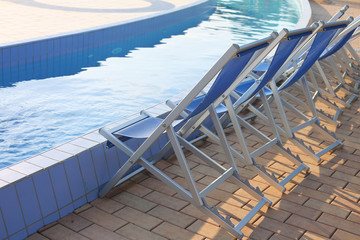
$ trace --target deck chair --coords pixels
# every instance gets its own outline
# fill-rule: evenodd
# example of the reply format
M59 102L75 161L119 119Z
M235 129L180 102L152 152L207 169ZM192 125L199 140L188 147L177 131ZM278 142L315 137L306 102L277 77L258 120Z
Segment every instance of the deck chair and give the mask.
M342 108L338 107L336 103L332 102L326 97L322 96L320 92L315 90L313 97L314 102L319 101L324 104L335 112L332 117L330 113L326 113L321 109L317 108L320 119L336 126L340 126L340 123L337 121L339 117L343 112ZM272 59L265 59L265 61L260 64L254 70L254 72L259 73L264 73L269 67ZM350 6L346 5L344 7L331 17L331 18L328 22L332 22L336 21L343 16L349 7ZM298 51L298 55L292 57L295 59L299 59L302 53L307 49L309 49L312 43L312 40L310 40L302 47L302 51ZM288 94L284 89L283 93L288 95L300 104L305 105L307 104L299 100L290 94ZM265 95L269 96L273 95L265 87ZM251 119L257 116L254 114L247 117ZM310 86L318 86L318 85L311 83L313 82L308 82ZM289 62L287 67L291 67L293 65ZM314 81L313 75L311 75L311 80ZM309 74L314 74L310 70ZM287 74L289 74L290 70ZM294 84L298 85L297 83Z
M272 50L284 35L281 31L279 35L274 33L268 38L240 48L236 45L231 46L227 51L176 107L163 119L149 117L142 121L123 129L116 128L112 129L101 128L98 132L130 157L107 184L100 191L99 196L104 197L134 165L138 163L181 196L232 234L240 239L244 234L240 231L263 206L270 206L271 202L262 194L259 188L254 188L248 181L241 178L237 167L215 110L222 103L222 98L228 94L227 90L231 84L239 84L248 73ZM237 185L258 202L239 223L235 225L228 216L224 217L218 211L216 207L210 207L205 199L207 195L219 186L224 180L229 180ZM188 141L181 130L194 128L192 123L200 121L206 112L210 117L214 125L229 167L225 168ZM169 140L166 146L171 146L174 152L187 184L187 189L172 179L154 165L152 161L147 161L142 157L157 139L165 133ZM182 148L188 150L218 172L219 177L200 191L193 178ZM191 114L181 120L178 119L181 113L208 84L214 82L205 97ZM131 149L121 141L121 137L134 138L145 138L144 142L136 149ZM180 130L175 130L173 125L176 120L182 121Z
M231 95L223 99L227 110L226 112L219 108L218 114L221 114L221 121L223 126L229 125L228 118L235 131L240 146L241 154L231 147L233 155L241 161L245 166L249 166L253 169L255 173L261 177L276 189L281 192L286 191L285 184L287 183L303 170L310 170L301 160L299 156L295 156L290 150L283 147L280 136L277 130L269 105L267 104L266 95L272 94L271 90L266 88L266 84L270 81L277 71L287 59L301 40L305 39L314 32L318 28L318 24L314 24L312 27L289 32L284 37L277 47L277 49L267 70L260 78L254 80L253 75L249 76L235 88ZM269 120L274 138L270 138L238 115L235 111L239 105L243 105L242 109L246 108L246 104L250 104L252 98L260 98L264 104L265 114ZM296 166L296 169L290 172L283 180L279 181L275 175L271 173L263 166L258 165L255 158L268 150L270 148L274 148ZM244 128L248 130L262 141L265 144L254 151L250 152L245 138L242 129ZM220 139L218 138L206 128L200 125L199 130L215 142L219 143ZM168 101L168 105L173 108L177 105ZM237 99L234 104L235 99Z
M340 71L336 62L342 63L341 57L339 57L338 51L346 44L353 34L358 26L360 26L360 17L352 22L343 32L342 34L338 36L336 40L334 39L329 46L323 53L315 63L315 65L309 73L311 80L311 86L317 93L314 97L315 101L320 94L328 97L332 99L336 103L340 104L344 107L350 107L352 102L358 98L357 91L355 87L350 85L346 83L344 78ZM336 75L326 74L322 67L323 66L330 68ZM325 85L326 88L321 88L316 80L316 76L320 77ZM340 89L341 90L346 93L349 99L345 99L345 97L340 98L337 93ZM335 119L337 116L335 113ZM335 57L333 56L338 55Z
M282 127L278 128L280 133L284 135L307 155L317 162L319 162L322 155L339 147L343 147L343 143L336 138L335 134L328 131L327 128L320 125L320 120L311 95L306 79L305 74L313 65L318 59L333 38L337 36L338 30L342 30L350 23L352 19L347 19L349 20L325 24L321 21L321 30L316 35L311 43L311 47L306 52L299 50L304 54L299 66L295 66L296 70L282 83L280 87L277 87L274 81L269 83L273 91L273 95L281 121ZM283 92L283 91L291 86L299 80L302 88L307 108L310 110L312 116L310 118L279 95ZM316 153L312 148L311 145L307 146L302 139L296 137L295 133L309 126L312 126L314 130L324 137L325 140L333 142L329 145ZM290 112L304 122L291 128L284 107ZM292 61L293 65L296 61Z

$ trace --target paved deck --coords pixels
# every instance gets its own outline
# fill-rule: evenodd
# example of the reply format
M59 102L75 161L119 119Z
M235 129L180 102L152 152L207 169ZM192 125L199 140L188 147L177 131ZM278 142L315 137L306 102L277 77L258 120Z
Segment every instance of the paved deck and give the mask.
M257 215L244 229L245 239L272 240L300 239L304 240L317 239L360 240L360 112L360 100L354 103L351 109L345 109L340 119L342 126L336 129L328 125L329 129L336 132L339 139L345 143L344 148L322 156L322 162L318 165L304 155L293 146L288 145L311 167L311 174L307 176L300 175L285 186L289 189L282 195L250 171L246 169L241 169L241 174L251 180L251 184L258 185L268 198L274 203L274 207ZM110 198L99 199L78 209L72 214L56 222L45 227L29 239L159 239L215 239L224 240L234 238L186 202L178 195L156 179L147 172L143 172L115 189ZM225 183L221 189L210 194L211 203L216 205L223 211L230 211L235 210L239 215L247 213L254 202L239 191L230 183ZM212 171L195 158L188 154L189 164L195 175L196 180L199 185L208 183L214 179ZM334 1L330 3L326 1L311 2L314 10L314 19L327 18L334 12L344 5L345 1ZM276 174L281 174L289 170L276 161L283 162L283 157L274 152L270 151L260 156L258 161L262 164L266 164ZM168 160L159 162L158 166L183 185L183 178L179 173L179 167L174 156ZM208 140L198 143L199 147L211 156L221 161L224 157L217 146ZM301 132L305 140L315 145L322 145L323 141L308 128ZM351 11L353 15L360 15L360 5L357 1L346 2L352 6ZM228 129L227 134L231 144L236 147L235 135L232 129ZM259 146L257 139L248 134L247 138L252 140L252 147ZM266 131L267 127L257 122L258 127ZM359 49L359 42L355 42L355 47ZM235 197L230 197L233 192Z
M59 34L109 24L146 16L152 14L159 13L189 4L197 1L195 0L108 0L104 1L92 0L78 0L74 1L70 0L0 0L0 7L1 11L0 18L0 27L1 31L0 38L0 46L7 43L42 37L50 35Z

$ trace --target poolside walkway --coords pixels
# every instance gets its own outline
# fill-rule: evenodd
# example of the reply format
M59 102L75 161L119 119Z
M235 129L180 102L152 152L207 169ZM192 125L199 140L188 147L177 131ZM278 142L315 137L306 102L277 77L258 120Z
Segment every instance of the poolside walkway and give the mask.
M196 0L109 0L105 1L89 0L0 0L0 7L1 11L0 18L0 27L1 31L0 38L0 46L9 43L58 34L90 28L123 21L162 12L196 2Z
M340 140L344 142L344 148L324 155L321 163L317 165L300 151L296 151L311 169L311 174L307 176L300 175L286 185L288 191L281 195L260 178L256 177L248 169L240 169L241 174L250 179L252 184L258 185L268 198L274 203L273 207L256 216L251 223L244 228L245 239L270 240L287 240L291 239L314 240L324 239L347 240L356 240L360 238L360 100L357 100L350 109L345 109L340 119L342 126L337 129L328 124L329 130L334 131ZM98 199L78 209L72 214L58 221L43 228L28 239L131 239L174 239L178 240L201 239L214 239L225 240L234 238L186 202L178 195L156 179L149 172L143 172L120 186L113 191L110 198ZM222 211L230 211L234 210L241 214L245 214L253 204L253 200L245 196L230 183L226 183L221 190L214 191L210 195L212 204L216 204ZM315 0L311 3L314 10L314 19L327 19L347 2L350 6L349 14L356 16L360 15L360 3L356 2ZM207 166L189 154L189 165L194 172L196 180L199 185L209 183L214 179ZM261 155L259 161L263 164L267 164L277 175L289 170L273 160L282 161L282 156L270 151ZM159 162L158 166L179 182L183 182L183 177L179 173L179 167L173 156L169 160ZM210 141L206 140L199 143L199 147L211 156L220 160L225 158L218 147ZM324 143L309 129L305 129L302 133L307 141L320 145ZM231 144L236 148L235 135L232 129L228 129L227 134ZM248 133L247 139L254 139L252 147L256 147L260 143ZM258 127L266 131L267 127L257 122ZM355 48L360 48L360 42L353 42ZM229 196L235 192L235 198ZM293 93L297 95L295 89Z

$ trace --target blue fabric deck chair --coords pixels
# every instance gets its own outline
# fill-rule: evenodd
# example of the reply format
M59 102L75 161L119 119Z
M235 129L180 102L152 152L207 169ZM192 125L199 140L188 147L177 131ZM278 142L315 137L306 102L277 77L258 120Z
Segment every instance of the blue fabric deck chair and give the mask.
M241 230L255 215L262 207L271 205L270 201L262 194L259 188L255 188L246 180L240 178L238 169L226 139L215 109L223 101L223 97L230 93L227 89L233 84L239 84L244 78L277 44L282 38L285 33L281 31L279 35L275 33L264 40L240 48L236 45L231 46L227 51L176 107L163 119L149 117L124 129L115 128L109 130L102 128L98 131L114 145L129 156L127 160L113 177L100 191L99 196L104 197L137 162L169 187L174 190L183 198L212 219L232 234L240 239L243 235ZM210 207L206 200L206 196L226 180L230 180L258 202L247 214L244 218L235 225L231 222L238 217L231 218L220 214L216 207ZM186 139L190 136L184 136L183 131L187 129L196 130L193 124L202 120L204 113L209 115L216 130L216 134L220 141L228 167L224 167L203 152ZM183 187L155 166L152 160L148 161L142 157L158 138L166 134L169 140L167 146L171 146L188 187ZM189 151L219 173L219 177L200 191L193 177L184 153L183 148ZM183 120L181 129L176 131L172 125L201 91L210 83L213 83L202 102ZM131 149L121 141L121 137L134 138L145 138L144 142L136 149ZM140 123L142 128L137 128Z
M330 113L325 113L322 109L318 108L318 112L320 119L336 126L340 125L338 122L338 117L342 114L343 110L338 106L327 98L322 96L320 92L316 92L316 93L313 97L314 101L317 100L324 104L335 112L332 117ZM272 59L265 59L265 61L258 65L254 70L255 73L264 73L269 67ZM346 5L344 7L331 17L331 19L327 22L332 22L336 21L343 16L349 7L350 6ZM311 45L312 41L307 41L306 46L302 47L302 51L298 51L298 54L292 57L299 63L302 58L298 56L302 56L303 52L309 49ZM288 61L287 67L292 68L286 73L288 74L294 69L291 62L292 61ZM265 87L265 92L266 96L271 96L272 94ZM247 117L251 119L256 117L256 113L251 115ZM243 89L239 85L241 95L247 88ZM299 100L298 104L306 104L300 101ZM311 83L308 84L312 86L318 86ZM289 95L285 90L284 93ZM312 82L313 80L312 76L311 78ZM293 99L297 100L296 98ZM291 98L291 93L290 96Z
M339 147L343 147L343 143L336 138L335 134L328 131L327 128L320 125L320 120L306 79L305 74L319 58L332 39L339 34L339 30L343 30L352 20L351 18L345 21L340 21L332 23L326 23L320 22L321 30L316 35L311 42L311 48L306 48L307 51L298 50L302 54L303 60L300 61L299 65L295 65L295 70L278 88L274 82L270 82L271 89L273 90L273 95L282 125L282 127L278 126L279 132L289 139L293 143L315 161L319 162L322 155ZM304 104L310 112L311 117L308 116L300 110L279 95L284 92L284 90L295 84L299 80L302 88L306 104ZM311 145L307 146L302 139L295 136L295 133L310 126L323 137L328 142L332 142L328 146L316 153L312 148ZM284 107L291 113L304 122L294 126L290 126ZM296 97L286 94L291 101ZM298 98L296 102L302 101Z
M267 70L260 78L255 79L248 75L248 80L242 82L234 88L234 92L241 94L241 97L236 96L237 101L233 104L234 97L226 96L223 100L226 106L226 112L222 108L217 111L218 114L222 114L221 119L221 123L227 122L223 126L227 125L229 119L238 139L241 153L230 147L234 156L241 161L242 164L253 169L255 173L261 177L276 189L281 192L286 191L285 184L287 183L303 170L309 169L301 160L299 156L295 156L290 150L283 147L280 136L277 130L269 105L267 104L266 95L272 93L270 89L266 88L266 84L271 80L277 71L287 59L299 43L303 40L309 39L308 36L314 34L314 30L318 29L318 24L314 24L312 27L289 32L284 37L278 44L277 49ZM245 120L236 113L237 106L243 105L242 109L246 108L250 103L251 99L259 97L264 104L265 113L273 131L273 138L270 138ZM279 181L275 175L271 173L263 166L257 164L255 158L268 150L269 148L273 148L287 158L295 169L286 176L282 176L283 180ZM243 127L261 140L265 144L254 151L250 152L245 138L242 129ZM200 126L199 130L215 142L220 144L220 139L216 136L204 126ZM177 105L172 103L169 107L174 107Z
M356 28L360 26L360 17L351 23L338 37L332 41L327 49L326 49L315 63L315 66L309 71L309 75L311 79L309 85L316 93L313 98L316 99L320 94L327 97L331 98L335 104L337 103L345 107L350 107L352 102L358 98L357 91L354 87L346 83L344 78L340 71L336 62L341 63L341 58L339 54L339 50L346 44L353 34ZM316 75L322 79L324 86L323 88L319 86L319 84L316 80ZM337 96L340 89L349 98L341 97ZM323 70L323 66L328 67L333 74L327 73Z

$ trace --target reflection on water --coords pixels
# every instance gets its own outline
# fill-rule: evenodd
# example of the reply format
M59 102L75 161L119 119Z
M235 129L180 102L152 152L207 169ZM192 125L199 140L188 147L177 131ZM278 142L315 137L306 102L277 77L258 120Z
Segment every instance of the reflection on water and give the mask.
M0 109L0 160L0 167L25 159L89 131L158 103L182 91L190 89L214 63L223 52L234 42L241 44L266 36L273 30L279 30L283 27L290 28L296 24L298 12L293 1L277 0L220 0L214 14L191 19L181 24L138 37L111 43L81 52L77 52L5 71L0 90Z

